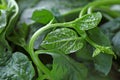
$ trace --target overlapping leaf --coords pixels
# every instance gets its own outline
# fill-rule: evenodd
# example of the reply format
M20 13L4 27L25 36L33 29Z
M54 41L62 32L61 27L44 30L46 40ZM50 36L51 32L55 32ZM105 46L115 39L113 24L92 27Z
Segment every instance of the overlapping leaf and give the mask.
M35 74L34 69L31 63L28 59L23 53L17 52L12 55L12 56L9 60L8 64L7 64L4 66L0 66L0 80L32 80L32 79L34 75Z
M55 50L55 49L65 52L63 53L68 53L66 54L74 52L82 48L83 44L83 42L82 38L78 37L77 33L70 29L66 28L59 28L61 29L56 29L56 30L49 33L48 34L45 39L41 44L42 47L49 50Z
M0 38L0 66L3 66L7 64L12 54L11 55L11 50L6 40L5 41L1 35L0 36L1 40Z
M44 50L42 51L44 52L51 55L53 58L53 63L51 72L51 76L53 80L85 80L87 76L87 69L85 65L76 61L64 54L60 51L55 51L57 50L53 51L55 50L50 51L52 50L46 50L48 51Z
M120 48L119 50L120 46L119 42L120 40L120 36L119 38L120 34L120 18L116 18L118 19L113 19L113 20L108 22L104 24L100 27L101 29L105 34L106 36L107 34L107 36L111 41L111 42L113 45L113 47L117 55L120 56Z
M106 52L104 52L108 54L106 54L100 53L100 54L95 57L94 56L94 61L96 70L97 70L107 75L110 71L112 64L112 55L108 55L109 53L110 52ZM100 45L105 46L111 47L109 39L101 32L99 28L95 28L88 31L88 32L90 39L94 41L95 43Z
M54 59L53 64L53 68L51 72L52 76L54 80L85 80L87 75L87 69L83 64L79 63L68 57L64 55L59 54L58 56L54 56L53 59Z
M91 29L95 27L97 27L97 26L101 20L102 16L101 13L97 12L97 13L88 14L80 18L79 18L72 22L72 25L76 28L82 30L87 30Z
M120 56L120 42L119 44L120 40L120 31L116 33L112 40L113 46L115 51L118 56Z

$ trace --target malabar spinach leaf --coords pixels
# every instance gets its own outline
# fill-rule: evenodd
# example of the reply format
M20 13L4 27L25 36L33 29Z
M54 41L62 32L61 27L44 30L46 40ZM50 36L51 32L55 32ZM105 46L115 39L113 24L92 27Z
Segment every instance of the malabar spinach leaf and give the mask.
M44 54L42 53L47 54L48 54L52 56L53 60L52 68L50 73L52 78L52 80L85 80L87 76L88 71L87 67L83 64L76 61L62 52L58 50L42 50L35 52L38 54Z
M29 59L22 53L20 52L16 52L14 53L13 54L11 58L10 57L8 64L7 64L4 66L0 66L0 80L32 80L32 79L35 74L34 68L33 67L31 61L27 60Z
M110 72L112 65L112 57L113 59L112 55L104 54L102 53L100 54L95 57L94 58L95 69L105 74L106 75Z
M16 45L21 46L21 47L26 48L27 42L26 38L28 37L28 33L29 29L28 24L27 26L24 22L23 25L22 23L19 29L18 27L16 31L15 29L10 36L11 37L7 37L9 38L7 39Z
M7 42L1 34L0 37L1 38L0 41L0 66L3 66L7 64L9 59L10 59L10 58L12 54L11 53L11 49Z
M105 27L106 34L108 30L108 36L111 40L111 42L109 40L97 27L99 23L101 20L102 16L100 12L93 13L95 7L99 10L98 8L102 9L103 8L102 4L104 4L104 0L94 2L84 8L80 8L73 10L71 10L75 8L83 5L90 1L84 0L85 1L79 0L68 0L64 1L56 0L18 0L1 0L0 3L0 80L31 80L37 79L37 77L41 80L47 79L52 80L88 80L86 79L93 80L106 80L110 79L106 77L104 77L99 74L92 72L93 69L97 72L101 72L105 74L106 75L108 74L111 68L112 62L112 58L113 56L108 54L115 54L112 50L111 44L113 45L113 48L115 52L119 55L119 44L117 44L119 41L119 34L120 30L119 25L119 20L112 21L114 22L107 25L111 27ZM48 69L47 68L45 64L44 66L44 59L41 55L37 55L44 49L47 51L52 50L51 55L52 59L47 59L48 56L45 53L45 58L48 62L52 68ZM17 20L18 14L18 12L22 13L22 11L26 8L33 6L38 1L40 2L33 8L29 8L27 14L22 14L23 18L21 18ZM16 21L18 21L18 24L22 22L26 21L26 17L26 16L30 16L27 20L35 20L31 22L28 21L29 25L24 25L20 28L17 24L16 26ZM54 23L46 25L48 26L40 27L48 23L54 18L52 14L52 13L57 17L56 22L63 22L65 23ZM118 0L108 0L110 1L105 0L106 4L120 3L120 1ZM115 16L116 16L120 13L115 14L111 14L107 8L109 8L107 5L106 11L107 11L106 15L110 17ZM31 58L35 66L37 72L36 75L33 67L31 62L28 60L27 56ZM87 76L87 71L86 65L88 68L92 67ZM37 10L33 14L31 19L30 17L31 13L37 8ZM57 27L70 27L68 28L55 28ZM75 18L78 17L79 11L81 18ZM24 52L29 54L28 56L24 55ZM20 9L20 11L17 4L16 1L18 2ZM70 12L64 15L63 14L67 12L69 11L71 11ZM41 46L39 49L38 47L41 42ZM26 49L21 49L21 47L25 48L26 46ZM43 9L43 8L47 8L48 10ZM103 24L104 20L100 23ZM113 27L114 25L116 26L117 24L117 27ZM17 52L19 51L23 51L23 53L21 52ZM42 57L41 61L40 62L40 58ZM39 35L42 36L38 38ZM74 52L78 51L76 54ZM34 79L33 78L34 74L35 75ZM70 21L68 22L64 22L65 21ZM45 39L43 40L44 35ZM62 53L66 53L67 54L62 54ZM69 54L69 53L73 53L74 54ZM92 58L92 54L93 52L93 56ZM49 33L47 32L52 31ZM37 48L34 47L37 46ZM89 0L92 1L94 0ZM38 6L40 5L41 7ZM68 20L65 19L70 19ZM45 34L48 33L47 35ZM106 54L103 53L108 53ZM53 60L53 65L52 63Z
M15 23L16 22L19 10L17 3L13 0L8 0L7 5L8 5L7 8L8 12L7 10L8 14L7 13L9 20L7 27L8 33L10 31L11 33L11 29L12 30Z
M64 54L63 54L59 52L58 51L56 55L55 53L51 56L53 56L53 67L51 73L52 76L54 80L85 80L87 75L87 68L81 63L76 62L76 61L69 57Z
M100 12L96 12L98 13L93 13L84 15L83 17L79 18L72 22L72 25L76 28L82 30L87 30L91 29L95 27L97 27L97 26L101 20L102 16Z
M52 13L50 11L43 9L41 10L37 10L33 12L32 19L33 20L40 23L45 24L49 23L53 18L54 18Z
M72 29L64 28L59 28L49 33L48 34L45 39L41 44L42 47L49 50L56 50L54 49L60 50L67 54L70 53L72 53L82 48L83 46L83 41L81 37L78 37L77 33L73 30Z
M100 27L101 29L105 34L105 36L106 34L109 39L110 39L111 43L112 45L113 43L113 47L115 52L118 56L120 56L120 52L119 47L120 47L119 40L120 39L119 36L120 31L119 33L120 29L120 18L115 18L117 19L113 19L113 20L108 22L104 24Z
M110 77L112 76L106 76L102 75L94 70L93 69L89 71L88 78L85 80L114 80Z
M111 46L110 40L108 38L98 27L96 28L94 28L90 30L88 30L88 33L87 31L89 38L90 36L90 39L94 41L96 43L103 46Z
M95 57L94 58L95 68L101 72L107 75L110 71L112 64L112 55L104 54L102 53L100 54ZM106 46L111 47L109 39L103 34L99 28L94 28L90 30L89 29L88 34L89 36L91 40L92 40L97 44L104 46Z
M87 43L85 43L83 47L79 50L76 52L76 58L81 61L81 60L84 61L92 61L94 59L92 58L93 48Z
M112 43L115 51L118 56L120 57L120 31L116 33L112 39Z

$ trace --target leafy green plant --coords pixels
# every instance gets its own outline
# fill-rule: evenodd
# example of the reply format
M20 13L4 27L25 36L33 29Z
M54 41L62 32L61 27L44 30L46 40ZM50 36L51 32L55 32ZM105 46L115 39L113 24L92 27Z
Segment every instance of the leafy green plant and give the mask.
M0 9L0 80L97 80L95 79L102 80L118 80L113 76L111 76L112 70L112 64L119 66L119 64L115 64L115 61L119 61L119 44L120 38L119 36L120 32L119 19L114 19L115 17L119 17L118 12L110 9L112 7L109 5L120 4L120 0L108 0L94 1L89 3L81 8L76 8L73 3L74 9L69 11L65 14L61 14L54 9L45 9L35 10L32 14L30 18L31 22L27 23L21 21L21 16L23 11L27 8L36 5L33 3L39 2L38 0L33 1L34 2L28 5L24 5L31 1L29 0L24 1L22 0L17 1L11 0L1 0ZM118 73L119 67L115 73ZM115 14L110 14L112 12ZM40 56L45 56L45 58ZM72 17L72 19L69 18ZM50 59L47 58L50 57ZM47 60L47 62L44 61Z

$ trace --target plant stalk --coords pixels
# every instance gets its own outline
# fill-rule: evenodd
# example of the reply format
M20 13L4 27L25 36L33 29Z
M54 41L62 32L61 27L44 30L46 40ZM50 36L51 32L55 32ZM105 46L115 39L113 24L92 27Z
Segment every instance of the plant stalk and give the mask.
M87 11L89 7L93 7L91 8L93 9L98 6L105 5L111 5L116 4L120 4L120 0L103 0L99 1L95 1L89 4L82 9L79 15L79 17L82 17ZM91 9L91 11L92 11L92 10Z

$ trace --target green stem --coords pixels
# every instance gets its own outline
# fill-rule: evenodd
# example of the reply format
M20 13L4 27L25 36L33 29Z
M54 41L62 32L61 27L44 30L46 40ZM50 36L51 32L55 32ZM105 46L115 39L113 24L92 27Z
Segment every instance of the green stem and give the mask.
M102 0L100 1L95 1L89 4L82 9L80 13L79 17L81 17L85 14L89 7L93 6L94 8L98 6L105 5L120 4L120 0Z
M34 52L34 43L38 36L44 32L46 30L50 28L49 24L48 26L47 24L46 26L41 28L33 34L33 35L29 43L29 45L28 50L31 57L34 63L38 68L39 69L49 76L50 78L49 74L50 76L50 70L48 70L45 66L39 59L38 54L37 56Z
M97 44L90 39L87 35L85 31L80 30L76 28L75 30L77 31L80 36L81 34L82 39L83 38L90 44L94 47L97 48L99 46ZM37 53L37 52L36 51L36 53Z
M95 48L98 48L98 45L94 42L87 36L86 36L85 40Z
M38 75L39 76L43 75L42 71L38 68L37 67Z
M34 43L35 41L38 37L40 35L45 31L51 28L62 26L61 27L63 26L66 27L72 26L68 23L62 23L50 24L49 22L49 24L41 28L35 32L31 38L28 46L28 50L31 57L34 63L37 67L39 69L45 73L47 75L48 75L49 78L51 78L50 75L50 71L40 60L38 56L38 54L35 54L34 49Z

